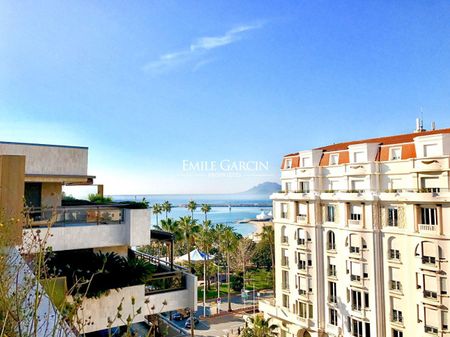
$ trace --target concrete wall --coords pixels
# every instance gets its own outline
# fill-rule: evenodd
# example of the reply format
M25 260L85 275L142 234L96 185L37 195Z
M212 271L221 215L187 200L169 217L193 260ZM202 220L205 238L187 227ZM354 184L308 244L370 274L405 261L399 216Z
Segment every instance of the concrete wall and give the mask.
M59 146L49 145L11 143L0 142L0 155L21 155L26 156L25 165L25 174L51 175L87 175L88 157L88 148L82 147Z

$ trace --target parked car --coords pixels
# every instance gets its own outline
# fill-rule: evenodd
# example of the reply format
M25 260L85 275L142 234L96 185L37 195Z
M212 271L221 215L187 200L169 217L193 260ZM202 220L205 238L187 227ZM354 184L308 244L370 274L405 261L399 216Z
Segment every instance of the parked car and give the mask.
M189 317L190 316L190 312L189 308L187 308L179 310L173 314L172 319L175 320L182 320Z
M185 328L191 328L191 318L188 318L185 324ZM194 328L199 322L198 318L194 316Z

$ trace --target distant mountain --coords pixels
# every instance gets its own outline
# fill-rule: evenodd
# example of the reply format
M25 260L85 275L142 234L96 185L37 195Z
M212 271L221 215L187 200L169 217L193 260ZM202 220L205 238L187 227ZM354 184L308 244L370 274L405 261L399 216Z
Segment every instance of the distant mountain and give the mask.
M259 184L246 191L238 193L240 194L255 195L269 195L275 192L277 192L281 190L281 185L277 183L271 182L266 182Z

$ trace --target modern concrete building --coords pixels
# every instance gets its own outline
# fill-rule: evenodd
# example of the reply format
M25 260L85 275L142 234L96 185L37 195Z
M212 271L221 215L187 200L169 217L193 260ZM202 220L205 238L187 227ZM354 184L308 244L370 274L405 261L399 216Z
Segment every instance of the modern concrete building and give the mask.
M413 337L450 336L448 319L450 302L448 288L450 248L450 129L426 131L419 127L415 133L340 143L287 155L283 158L281 177L283 191L273 194L276 261L276 300L271 302L260 301L260 309L280 327L280 337L295 336Z
M134 309L141 307L143 311L134 317L134 322L144 321L147 315L196 306L197 300L197 281L195 276L175 264L135 251L136 247L150 244L150 240L160 240L174 244L170 233L154 232L150 230L150 209L134 209L125 204L62 206L62 187L68 185L92 185L95 177L88 175L88 148L84 147L0 142L0 209L8 216L22 219L14 223L17 243L22 252L33 253L39 249L40 242L44 242L46 247L51 247L52 252L90 250L104 253L113 252L125 257L137 257L158 266L158 274L153 276L152 285L142 284L109 291L107 295L96 298L85 299L80 314L89 319L89 324L83 325L82 332L87 333L108 328L108 317L114 317L121 300L124 299L122 316L126 317L132 313L131 297L135 299ZM97 189L102 193L103 185ZM44 331L38 336L46 336ZM35 240L40 237L43 241Z

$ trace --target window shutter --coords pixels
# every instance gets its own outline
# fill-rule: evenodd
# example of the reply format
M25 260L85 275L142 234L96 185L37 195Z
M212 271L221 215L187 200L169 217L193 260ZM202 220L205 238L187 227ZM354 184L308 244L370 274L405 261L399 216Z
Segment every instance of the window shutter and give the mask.
M399 268L392 268L391 266L390 271L390 276L392 281L400 281L401 277L401 273Z
M360 276L361 274L361 266L360 264L355 262L351 262L351 274L354 275Z
M423 254L424 256L428 256L435 257L436 255L436 249L435 245L430 242L423 242L422 244Z
M438 310L434 310L430 308L425 308L425 324L430 326L437 327L440 325L438 323L439 319Z
M425 290L435 292L437 292L437 279L435 276L425 275L424 274L425 282Z

